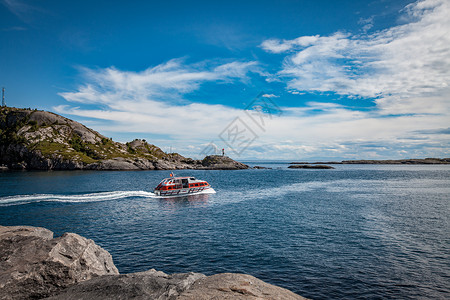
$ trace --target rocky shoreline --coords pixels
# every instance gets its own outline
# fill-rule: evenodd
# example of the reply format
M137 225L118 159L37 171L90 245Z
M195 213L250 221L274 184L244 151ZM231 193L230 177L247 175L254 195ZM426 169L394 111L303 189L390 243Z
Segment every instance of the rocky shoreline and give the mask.
M226 156L210 155L201 160L196 160L184 157L177 153L166 153L156 146L149 143L145 140L137 139L127 143L116 142L87 127L82 124L53 113L45 111L7 107L0 107L0 170L131 170L159 170L200 169L229 170L248 169L247 165L237 162Z
M225 273L208 276L198 273L182 273L169 275L153 269L143 272L128 274L120 274L114 264L111 255L92 241L74 233L65 233L61 237L53 238L53 232L44 228L25 226L0 226L0 299L140 299L158 299L162 300L195 299L306 299L288 290L266 283L252 276L244 274Z

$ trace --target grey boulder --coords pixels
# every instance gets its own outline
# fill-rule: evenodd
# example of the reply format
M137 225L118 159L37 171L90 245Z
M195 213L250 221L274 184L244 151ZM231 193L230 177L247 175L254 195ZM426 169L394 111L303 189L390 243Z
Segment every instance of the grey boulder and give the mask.
M0 226L0 299L35 299L49 296L71 284L90 279L96 276L119 273L113 262L111 255L92 241L73 233L67 233L53 240L53 233L47 229L34 227L20 226L6 227Z

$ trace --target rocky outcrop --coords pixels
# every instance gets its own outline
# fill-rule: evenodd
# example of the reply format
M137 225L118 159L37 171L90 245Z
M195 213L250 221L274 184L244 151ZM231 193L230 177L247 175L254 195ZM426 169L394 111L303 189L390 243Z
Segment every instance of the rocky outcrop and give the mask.
M148 143L144 140L137 139L125 144L116 142L79 123L50 112L6 107L0 107L0 164L10 169L47 170L70 170L77 169L100 170L151 170L155 169L164 170L187 169L241 169L244 165L236 162L229 158L223 158L219 160L211 158L202 161L186 158L176 153L166 153L156 146Z
M92 241L73 233L67 233L60 237L53 239L53 233L47 229L41 228L21 226L9 227L0 226L0 299L37 299L49 296L72 284L90 279L97 276L112 274L118 274L118 270L113 263L111 255Z
M201 161L201 165L206 169L219 169L226 170L245 169L249 168L248 166L239 162L235 161L228 157L226 156L212 155L206 157Z
M183 273L169 275L153 269L143 272L128 274L119 274L108 252L98 246L92 241L73 233L67 233L58 238L53 238L53 232L43 228L23 226L4 227L0 226L0 299L88 299L92 300L101 299L151 299L168 300L181 299L185 300L220 299L306 299L290 291L264 282L250 275L226 273L208 276L198 273Z
M296 169L335 169L334 167L325 165L291 165L287 167L289 168Z
M152 269L148 271L122 275L104 276L73 285L60 293L48 299L54 300L77 299L103 299L107 300L120 299L177 299L182 293L190 288L199 279L207 276L199 273L186 273L169 275L162 272Z
M169 275L153 269L145 272L122 275L104 276L76 284L66 289L59 294L47 299L50 300L81 299L99 300L132 299L188 300L233 299L243 299L297 300L306 299L288 290L266 283L250 275L226 273L209 276L197 273L186 273Z
M223 273L206 277L199 280L193 284L191 288L180 295L177 299L182 300L195 300L226 299L243 299L260 299L283 300L299 300L304 298L286 289L275 286L264 282L252 276L244 274Z

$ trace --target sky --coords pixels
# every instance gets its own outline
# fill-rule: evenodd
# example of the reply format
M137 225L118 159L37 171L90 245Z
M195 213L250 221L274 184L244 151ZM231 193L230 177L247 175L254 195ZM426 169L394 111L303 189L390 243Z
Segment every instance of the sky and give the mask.
M0 0L0 86L5 87L7 106L48 110L80 122L114 140L124 142L139 138L161 147L165 152L177 152L188 157L199 158L222 151L237 160L296 160L391 159L437 157L450 157L450 1L446 0L288 1L114 1Z

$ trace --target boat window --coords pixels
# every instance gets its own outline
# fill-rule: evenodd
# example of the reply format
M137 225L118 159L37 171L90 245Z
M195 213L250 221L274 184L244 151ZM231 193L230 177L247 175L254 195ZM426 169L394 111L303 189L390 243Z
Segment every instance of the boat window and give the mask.
M182 179L182 182L183 188L188 188L189 187L188 180L189 179Z

